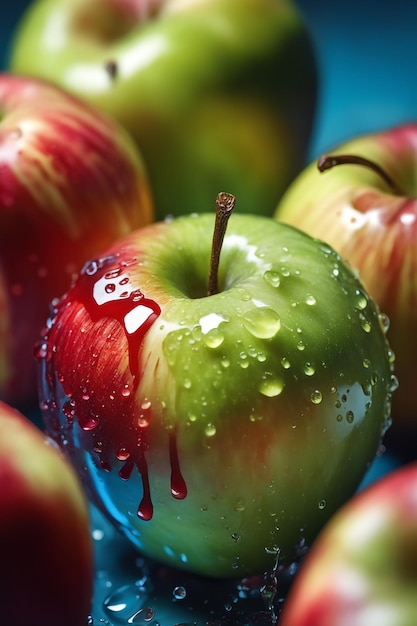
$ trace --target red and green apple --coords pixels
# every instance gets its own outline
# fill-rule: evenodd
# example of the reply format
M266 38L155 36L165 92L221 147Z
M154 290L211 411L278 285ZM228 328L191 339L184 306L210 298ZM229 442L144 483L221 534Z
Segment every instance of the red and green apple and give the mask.
M260 573L271 567L279 552L280 563L293 562L299 544L309 543L332 513L353 493L373 459L389 422L391 395L395 385L391 352L385 336L384 318L353 272L329 246L268 217L234 214L224 238L219 267L219 226L213 230L213 214L194 214L152 224L126 236L85 265L73 287L57 302L38 347L41 407L48 431L64 448L79 472L91 498L137 548L160 561L207 576L229 577ZM218 216L233 204L231 194L218 194Z
M0 545L2 576L0 590L1 622L10 626L26 626L30 623L45 626L86 626L91 606L93 587L93 551L90 531L87 498L76 473L55 442L44 434L28 419L5 403L0 402Z
M407 124L374 133L356 137L332 150L330 155L310 164L294 181L282 198L276 211L276 217L328 242L359 272L360 278L367 290L390 320L389 339L396 358L396 374L399 380L399 388L393 399L393 431L417 430L415 391L417 384L417 368L415 362L415 348L417 341L417 192L415 177L417 162L417 124ZM320 172L319 168L332 170Z
M279 197L304 164L315 111L317 86L316 63L308 31L295 2L291 0L34 0L24 14L14 36L9 65L12 71L49 79L115 117L135 137L148 167L158 217L211 210L211 200L221 188L231 191L240 198L239 211L250 212L254 206L271 216Z
M121 127L83 102L44 82L3 73L0 79L0 398L21 408L37 399L36 369L33 356L33 348L48 314L50 301L67 290L74 274L79 271L86 260L117 238L153 219L153 203L143 161L134 143Z
M417 608L417 464L413 463L397 469L362 491L342 507L324 528L301 566L286 600L279 624L283 626L413 626L416 620Z

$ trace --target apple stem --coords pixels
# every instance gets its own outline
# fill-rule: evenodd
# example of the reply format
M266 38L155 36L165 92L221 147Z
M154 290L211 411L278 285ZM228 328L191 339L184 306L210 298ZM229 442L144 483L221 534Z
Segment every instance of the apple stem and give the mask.
M401 189L382 167L373 161L364 157L353 155L342 154L338 155L328 155L324 154L318 159L317 166L320 172L332 169L334 166L348 164L352 164L364 166L369 168L379 175L392 190L395 193L399 195L404 195Z
M214 229L213 233L211 254L207 295L213 295L219 293L218 280L218 273L221 251L229 219L235 205L236 199L231 193L221 192L217 195L216 202L216 211Z

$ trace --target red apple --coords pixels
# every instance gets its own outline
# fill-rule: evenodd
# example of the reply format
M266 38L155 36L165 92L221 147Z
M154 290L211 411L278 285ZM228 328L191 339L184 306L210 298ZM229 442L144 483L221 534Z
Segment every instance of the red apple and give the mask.
M298 573L284 606L279 626L415 626L417 617L417 462L402 467L387 475L354 497L325 526Z
M153 205L141 156L130 138L117 124L77 99L46 83L8 74L0 74L0 398L20 407L35 398L36 379L32 347L46 318L50 301L67 289L74 273L80 269L86 259L111 243L115 238L151 221L153 217Z
M415 357L415 348L417 344L417 187L415 175L417 164L417 124L409 124L352 139L331 152L331 157L320 161L320 169L333 168L329 171L321 174L315 161L289 187L278 207L276 217L324 240L331 245L357 270L366 289L377 302L390 321L389 338L396 360L396 374L399 380L399 388L393 399L393 431L403 432L405 428L417 429L415 390L417 386L417 369ZM332 168L339 160L344 164Z
M28 419L4 403L0 402L0 546L2 577L0 588L0 599L1 623L8 626L86 626L91 604L93 577L93 553L89 525L89 514L86 498L76 475L54 443L48 438Z

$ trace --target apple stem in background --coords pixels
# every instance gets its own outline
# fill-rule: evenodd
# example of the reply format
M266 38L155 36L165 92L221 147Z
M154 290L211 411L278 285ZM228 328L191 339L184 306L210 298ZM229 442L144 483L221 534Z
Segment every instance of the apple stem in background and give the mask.
M401 189L382 167L373 161L364 157L354 155L343 154L339 155L323 155L318 159L317 166L320 172L332 169L334 166L348 164L353 164L368 167L380 176L392 190L395 193L399 195L404 195Z
M231 193L221 192L217 195L216 202L216 212L214 229L212 243L207 295L213 295L219 293L218 282L218 271L221 251L225 234L230 216L235 205L236 199Z

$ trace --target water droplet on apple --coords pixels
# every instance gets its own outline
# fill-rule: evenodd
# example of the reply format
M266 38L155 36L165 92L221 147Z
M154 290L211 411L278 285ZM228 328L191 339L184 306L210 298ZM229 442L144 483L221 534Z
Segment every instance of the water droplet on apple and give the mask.
M255 337L263 339L269 339L274 337L280 329L281 323L279 315L273 310L265 306L257 307L249 311L244 315L243 320L244 325L249 332Z
M355 292L355 296L354 305L356 309L361 311L365 309L367 307L368 303L368 298L364 292L358 289Z
M383 313L380 313L379 316L379 322L382 330L385 334L388 332L390 325L390 321L389 316Z
M296 345L296 348L300 351L304 351L305 349L305 343L301 340L299 340Z
M283 357L281 360L281 364L284 369L289 369L291 366L291 364L287 357Z
M279 287L281 280L280 274L275 271L269 270L265 272L263 276L267 283L273 287L275 288Z
M216 427L212 423L208 423L210 424L207 424L204 431L206 436L209 437L213 437L216 433Z
M206 333L204 336L204 341L207 347L214 349L220 347L224 340L224 335L219 328L214 328Z
M275 397L281 394L284 388L284 384L282 380L278 379L268 378L262 382L259 388L260 393L265 396L270 398Z
M321 510L325 509L325 508L327 504L325 499L324 499L320 501L319 500L318 507Z
M317 303L316 299L313 295L309 294L306 297L305 301L307 305L312 306L316 305Z
M315 389L311 394L310 398L312 403L317 405L321 403L323 398L322 394L320 390Z
M315 373L315 368L313 364L309 362L306 362L304 366L304 373L308 376L313 376Z
M372 325L370 321L361 313L359 315L361 327L366 333L370 333L372 329Z
M346 421L350 424L352 424L354 420L354 415L353 411L349 410L348 410L346 414Z

